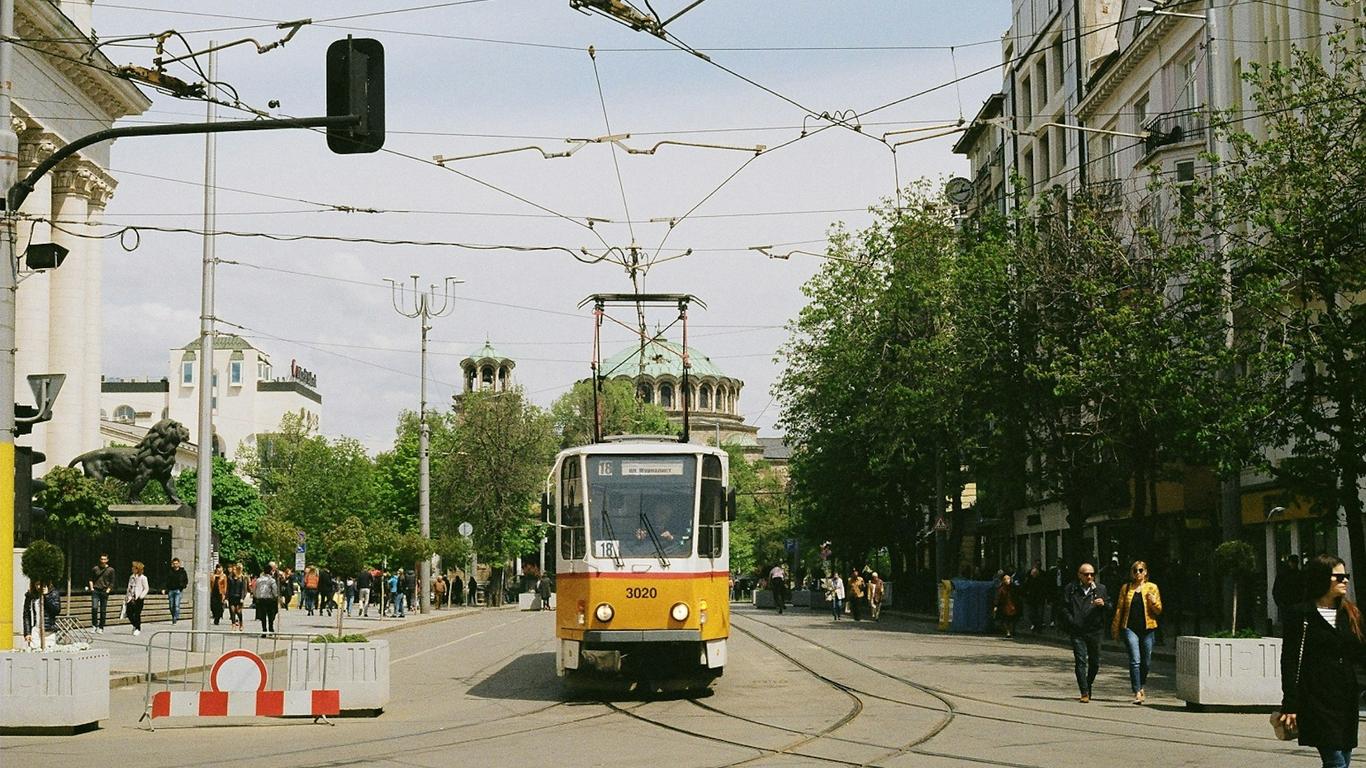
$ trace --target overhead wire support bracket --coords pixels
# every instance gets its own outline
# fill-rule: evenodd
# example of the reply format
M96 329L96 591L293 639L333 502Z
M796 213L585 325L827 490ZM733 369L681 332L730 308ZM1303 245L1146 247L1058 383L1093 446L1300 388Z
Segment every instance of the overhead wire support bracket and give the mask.
M194 58L209 53L249 43L255 46L259 55L284 45L293 38L302 27L313 23L312 18L286 22L282 22L276 25L276 29L289 29L288 33L279 40L264 44L252 38L246 38L222 44L212 46L201 51L187 53L176 57L164 58L160 56L165 40L171 36L179 33L174 30L169 30L157 36L158 56L153 59L153 64L159 69L163 69L166 65Z

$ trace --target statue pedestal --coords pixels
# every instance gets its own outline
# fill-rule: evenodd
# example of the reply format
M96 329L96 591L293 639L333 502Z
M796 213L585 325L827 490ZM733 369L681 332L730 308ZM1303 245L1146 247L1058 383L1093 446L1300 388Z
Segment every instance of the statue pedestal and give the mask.
M188 505L116 504L109 507L110 512L120 523L137 524L146 527L170 528L172 537L171 556L181 560L184 567L190 574L194 574L195 542L195 516L194 509Z

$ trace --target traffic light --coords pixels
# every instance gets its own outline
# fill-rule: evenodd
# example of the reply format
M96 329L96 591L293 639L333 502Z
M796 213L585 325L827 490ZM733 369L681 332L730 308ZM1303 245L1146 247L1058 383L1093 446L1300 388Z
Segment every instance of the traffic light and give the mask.
M359 124L343 127L327 127L328 147L335 153L343 154L375 152L383 147L385 135L384 128L384 52L382 44L378 40L366 38L357 39L349 37L335 41L329 46L326 56L327 88L327 116L332 117L355 115L361 116Z
M35 451L31 447L15 446L14 504L14 527L17 541L30 541L34 527L41 524L46 519L46 510L33 506L33 496L44 487L43 481L32 477L34 465L44 462L46 458L43 453Z

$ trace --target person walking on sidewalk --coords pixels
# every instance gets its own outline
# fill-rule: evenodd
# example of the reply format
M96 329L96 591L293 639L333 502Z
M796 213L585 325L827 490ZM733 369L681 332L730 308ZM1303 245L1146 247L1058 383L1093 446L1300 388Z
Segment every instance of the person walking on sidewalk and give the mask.
M1012 638L1015 626L1021 611L1020 606L1019 591L1014 583L1011 574L1003 574L1000 585L996 589L993 602L993 612L1004 633L1005 637Z
M262 626L262 636L275 633L275 621L278 611L280 588L275 573L276 565L272 560L257 578L252 590L253 602L257 617Z
M368 568L362 568L356 577L355 582L358 594L359 616L368 616L368 610L373 580L372 576Z
M786 589L786 573L781 563L776 565L770 570L769 577L769 584L778 614L783 614L785 609Z
M850 610L855 621L861 621L864 601L866 597L866 583L858 570L852 570L848 585Z
M1359 686L1355 668L1366 656L1366 643L1360 610L1347 596L1350 577L1342 560L1332 555L1321 555L1305 561L1302 574L1306 597L1312 602L1297 606L1286 622L1286 635L1281 656L1281 681L1282 689L1281 720L1287 727L1298 728L1298 744L1317 748L1324 768L1348 768L1352 751L1358 743L1359 712L1358 708Z
M132 571L127 586L125 596L125 613L133 629L132 634L136 636L140 635L141 619L145 599L150 590L147 578L144 574L144 564L139 561L133 561L131 565Z
M1133 704L1140 705L1144 703L1146 681L1151 663L1155 632L1163 609L1159 590L1155 583L1148 581L1148 567L1145 561L1140 560L1133 563L1130 570L1130 579L1121 589L1111 624L1111 633L1114 639L1123 641L1128 653L1131 686L1134 696Z
M835 570L828 581L827 596L831 604L833 616L835 621L839 621L843 611L845 595L845 586L839 574Z
M1024 579L1021 589L1023 593L1026 619L1031 632L1036 634L1040 632L1047 622L1045 611L1051 588L1046 574L1042 569L1040 561L1036 560L1033 566Z
M1075 673L1080 695L1078 700L1082 703L1090 703L1093 684L1099 669L1101 636L1111 604L1104 586L1096 583L1096 573L1094 565L1089 562L1083 562L1077 572L1077 580L1069 583L1063 591L1060 620L1070 639L1074 657Z
M106 625L108 597L115 583L116 577L115 570L109 563L109 555L102 553L99 557L99 563L92 568L88 584L92 596L91 607L91 624L95 633L102 634Z
M313 566L308 566L305 570L303 599L304 605L307 615L312 616L318 599L320 578L317 569Z
M183 591L188 587L188 575L183 567L179 558L173 558L171 562L171 568L165 593L168 599L168 603L172 624L177 624L180 616Z
M221 563L216 565L213 573L210 578L210 607L214 626L219 625L224 611L225 603L227 599L228 578Z
M869 599L870 615L873 621L879 621L882 605L885 595L885 588L884 583L877 572L873 572L867 586Z
M243 570L243 566L240 562L233 565L227 581L226 591L231 629L240 632L243 628L243 618L245 598L247 591L247 585Z

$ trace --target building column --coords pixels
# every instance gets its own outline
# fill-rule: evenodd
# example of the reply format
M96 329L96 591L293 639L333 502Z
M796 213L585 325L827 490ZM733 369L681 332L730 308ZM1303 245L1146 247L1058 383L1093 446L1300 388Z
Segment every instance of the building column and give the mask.
M103 370L102 361L103 320L102 303L103 240L91 238L86 241L85 255L87 259L85 278L85 293L87 304L85 331L87 343L85 362L88 384L83 392L82 452L101 447L103 443L100 433L100 399ZM116 185L114 179L98 169L91 169L94 177L85 228L87 233L93 235Z
M16 365L15 402L31 404L33 396L27 382L27 375L49 372L49 335L48 331L50 272L24 272L21 261L20 281L16 295ZM22 177L53 153L59 144L56 137L41 130L32 121L16 119L14 128L20 137L19 173ZM45 176L39 180L21 208L21 215L48 219L52 215L51 177ZM51 242L51 228L49 223L20 220L17 235L17 248L20 253L31 243ZM39 452L47 453L47 424L39 424L34 427L32 434L20 441Z
M53 241L67 248L68 254L62 267L51 274L48 327L49 337L49 364L54 372L66 373L67 378L50 423L47 443L49 463L54 466L65 464L88 448L84 442L86 389L93 386L98 399L98 370L91 379L86 363L91 345L87 336L86 313L99 311L99 296L87 296L86 275L90 261L86 253L88 240L78 235L85 235L89 198L93 176L80 160L63 162L52 175Z

